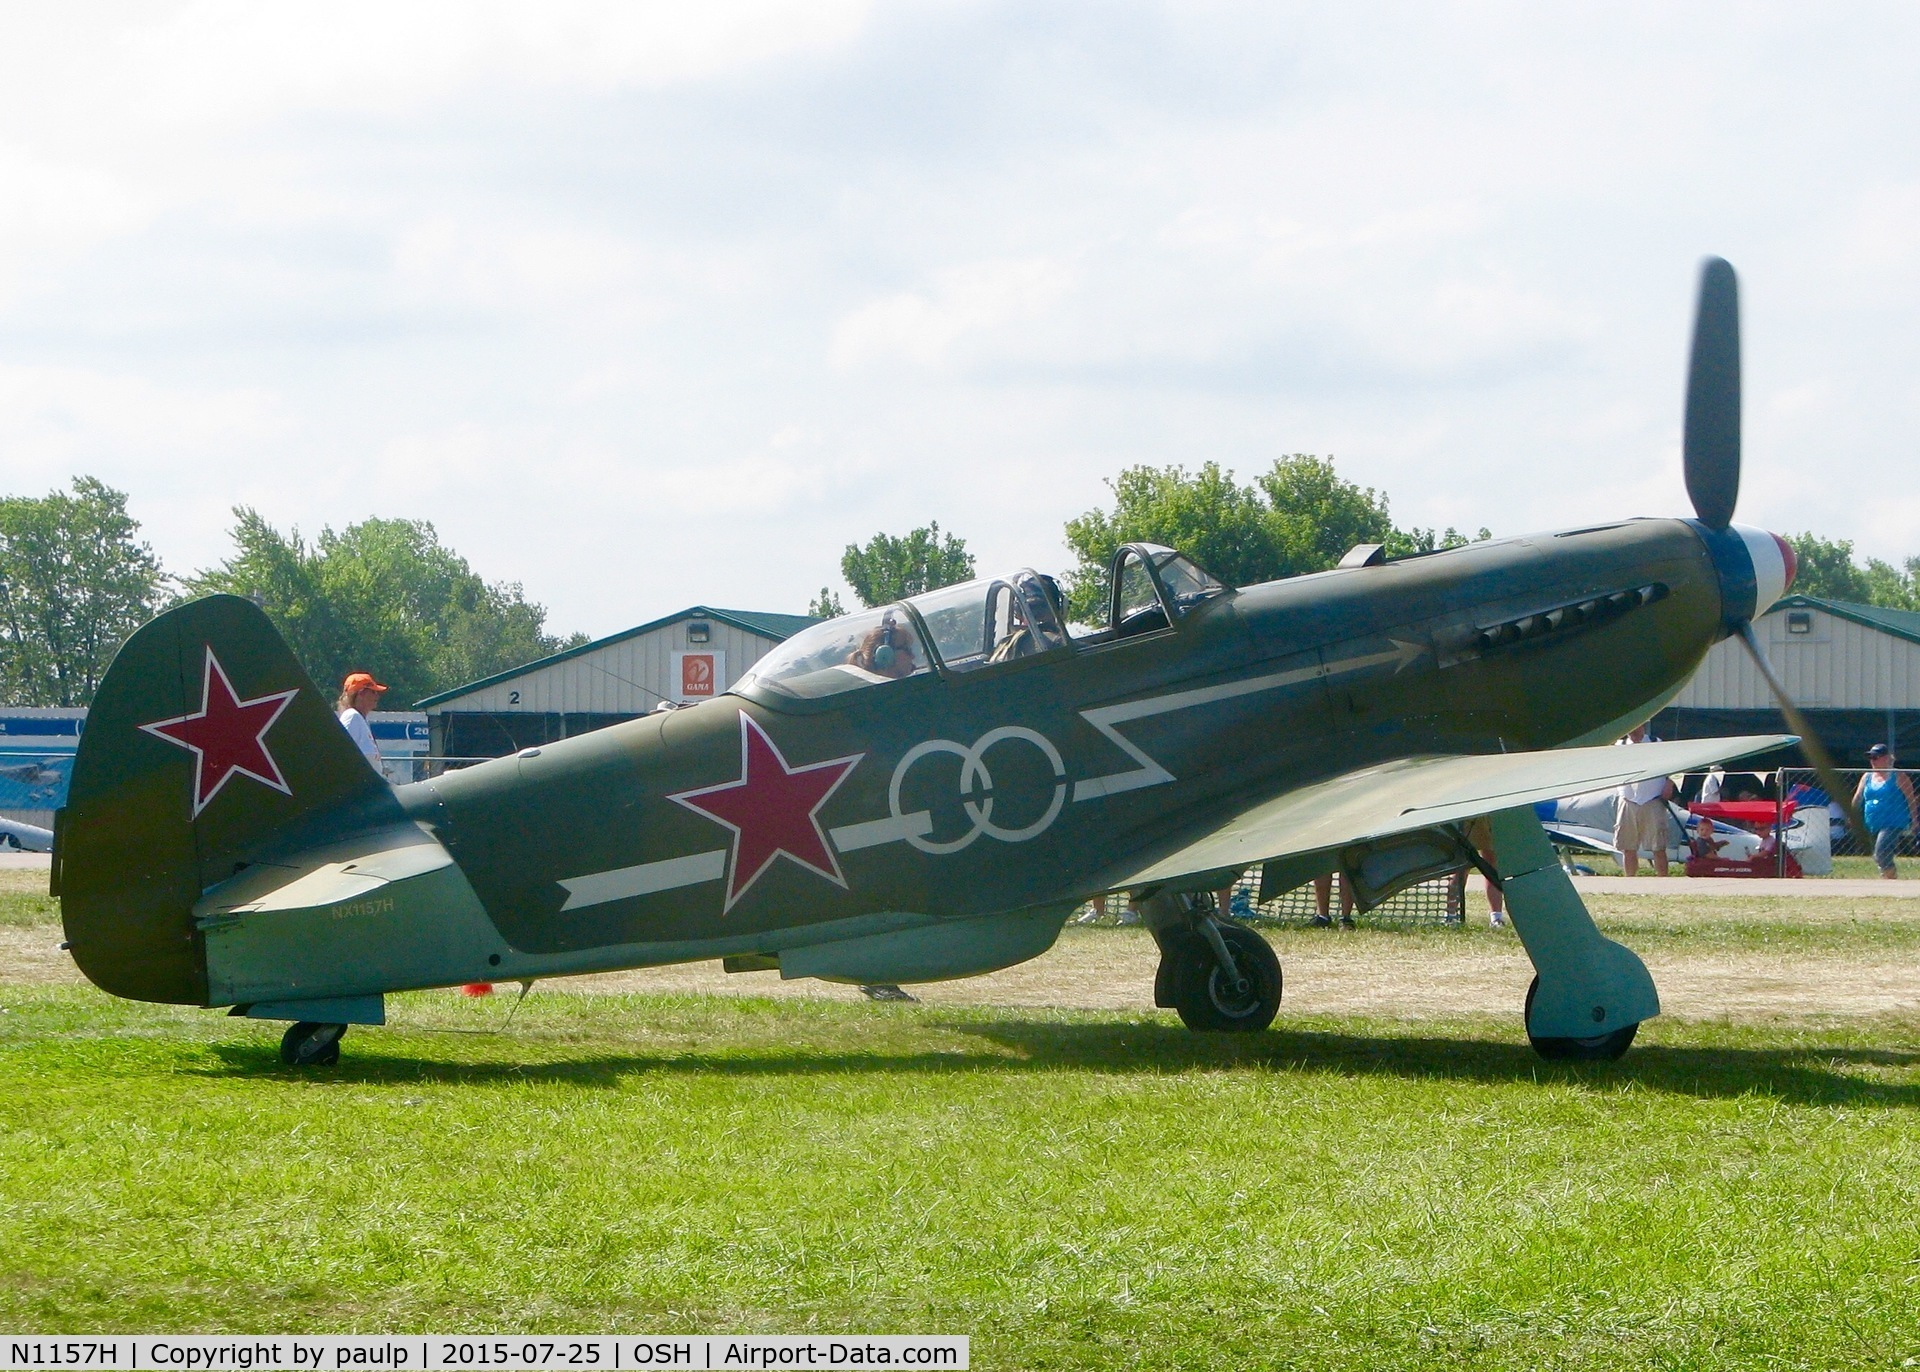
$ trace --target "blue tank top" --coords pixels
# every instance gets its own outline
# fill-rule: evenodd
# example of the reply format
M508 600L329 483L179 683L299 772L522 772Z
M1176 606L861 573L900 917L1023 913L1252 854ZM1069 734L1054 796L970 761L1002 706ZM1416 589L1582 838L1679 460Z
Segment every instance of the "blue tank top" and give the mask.
M1863 799L1863 818L1868 829L1874 832L1902 829L1910 826L1911 816L1906 797L1898 785L1897 774L1890 772L1883 777L1878 773L1868 774Z

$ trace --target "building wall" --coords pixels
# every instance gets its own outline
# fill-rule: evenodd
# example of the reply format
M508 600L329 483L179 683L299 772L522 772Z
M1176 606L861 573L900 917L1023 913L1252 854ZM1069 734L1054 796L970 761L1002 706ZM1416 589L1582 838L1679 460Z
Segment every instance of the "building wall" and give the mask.
M1886 632L1860 625L1811 607L1803 611L1811 616L1810 633L1788 634L1788 608L1771 612L1755 622L1756 633L1773 668L1801 706L1826 710L1920 710L1920 646ZM1771 709L1774 703L1771 691L1742 644L1732 639L1713 646L1694 677L1671 704L1682 709Z
M50 829L54 810L64 804L75 754L87 712L83 709L0 707L0 818Z
M667 625L662 628L442 702L432 712L494 713L516 711L563 714L637 715L649 712L674 691L672 652L717 650L725 653L725 673L717 688L723 692L779 640L742 631L719 620L692 620ZM688 623L708 623L712 634L705 645L688 642Z
M51 828L53 811L66 805L73 764L89 711L80 709L0 707L0 817ZM420 779L416 759L429 752L428 716L421 712L377 711L368 718L389 779L398 784Z

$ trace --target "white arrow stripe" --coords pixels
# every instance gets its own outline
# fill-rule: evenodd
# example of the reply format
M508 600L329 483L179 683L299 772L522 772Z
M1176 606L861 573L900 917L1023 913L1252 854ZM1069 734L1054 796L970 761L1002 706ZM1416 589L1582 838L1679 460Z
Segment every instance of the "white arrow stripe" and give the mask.
M1115 725L1292 685L1318 678L1336 676L1396 662L1404 666L1425 651L1418 645L1394 640L1394 649L1257 677L1082 711L1082 718L1139 764L1138 768L1076 782L1072 798L1077 802L1173 781L1174 775L1134 743L1119 734Z
M728 853L727 849L705 852L561 880L559 884L570 893L561 910L565 911L720 879L725 875Z
M1135 769L1081 781L1073 789L1074 801L1089 800L1174 780L1174 775L1115 728L1118 724L1279 688L1320 677L1331 677L1395 662L1405 666L1425 650L1397 640L1393 650L1104 707L1081 712L1085 720L1140 765ZM569 892L562 911L566 911L724 878L728 850L716 850L562 880L558 883ZM931 813L917 811L833 828L829 835L838 853L852 852L931 833Z
M898 816L890 815L879 819L837 827L829 832L837 850L843 853L922 836L930 832L933 826L930 811L917 811Z

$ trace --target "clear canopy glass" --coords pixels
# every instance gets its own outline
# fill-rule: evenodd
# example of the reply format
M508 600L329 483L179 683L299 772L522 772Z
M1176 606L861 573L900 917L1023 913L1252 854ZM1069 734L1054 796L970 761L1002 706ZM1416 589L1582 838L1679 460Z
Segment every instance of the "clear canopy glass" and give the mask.
M1113 632L1123 635L1147 632L1168 626L1168 608L1176 617L1205 599L1224 593L1227 588L1174 549L1152 544L1125 545L1116 557L1111 624ZM1165 606L1154 583L1156 575L1169 600Z
M761 685L799 698L817 698L901 679L931 671L931 661L910 616L894 605L839 618L810 628L776 646L750 669L735 686Z
M1049 579L1027 569L1006 577L984 579L930 591L907 601L922 616L942 664L950 671L963 672L1048 651L1066 645L1058 591Z
M1112 625L1117 629L1155 616L1155 627L1164 627L1164 614L1159 595L1146 566L1140 557L1129 553L1120 560Z
M907 601L921 616L934 640L930 653L910 614L899 605L865 611L813 626L771 650L742 677L735 687L760 686L800 698L821 698L931 671L935 658L951 672L964 672L1049 651L1066 645L1059 589L1050 579L1027 569L1005 577L983 579L926 593Z
M1227 588L1180 553L1171 549L1155 549L1152 553L1154 567L1174 604L1176 611L1183 611L1204 600L1224 592Z

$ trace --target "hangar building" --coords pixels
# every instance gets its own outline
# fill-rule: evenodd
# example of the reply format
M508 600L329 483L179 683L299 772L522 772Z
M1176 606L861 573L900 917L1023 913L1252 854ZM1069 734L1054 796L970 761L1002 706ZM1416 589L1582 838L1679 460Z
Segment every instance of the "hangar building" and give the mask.
M1920 762L1920 613L1791 594L1754 622L1754 627L1770 663L1841 767L1864 767L1864 750L1874 742L1888 742L1902 763ZM1790 731L1766 683L1742 644L1730 639L1713 646L1691 681L1653 723L1654 735L1668 739ZM1766 760L1766 765L1807 765L1797 757Z
M693 702L722 693L771 648L818 621L805 616L695 607L439 694L418 702L430 721L432 754L452 760L500 756L644 715L665 702Z

